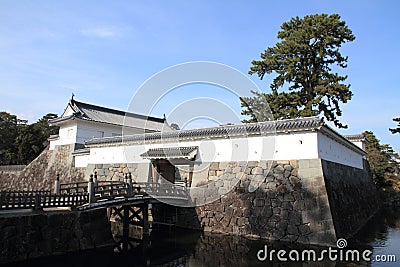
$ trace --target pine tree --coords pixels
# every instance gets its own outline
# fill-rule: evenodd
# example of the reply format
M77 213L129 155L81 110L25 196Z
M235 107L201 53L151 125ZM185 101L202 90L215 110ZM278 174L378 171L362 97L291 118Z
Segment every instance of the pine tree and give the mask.
M390 130L392 134L399 133L400 133L400 118L394 118L393 121L398 123L397 128L392 129L388 129Z
M349 90L350 86L344 83L347 77L334 72L332 68L346 68L348 58L340 53L339 49L343 43L352 41L356 38L338 14L314 14L302 18L296 17L282 24L281 29L278 33L279 42L274 46L268 48L261 55L261 60L254 60L248 74L257 74L261 81L266 74L277 74L270 86L272 93L254 93L255 97L242 97L241 101L243 110L241 114L251 116L247 122L252 121L266 119L263 108L267 102L275 118L280 119L313 116L321 114L329 121L333 121L336 126L346 128L338 119L343 114L338 104L345 103L351 99L353 93ZM277 92L282 87L287 88L287 92Z
M367 158L370 165L374 182L379 186L385 186L387 179L394 171L391 165L397 165L397 162L394 160L399 158L399 155L387 144L380 144L380 140L371 131L367 131L363 133L368 141L366 145Z

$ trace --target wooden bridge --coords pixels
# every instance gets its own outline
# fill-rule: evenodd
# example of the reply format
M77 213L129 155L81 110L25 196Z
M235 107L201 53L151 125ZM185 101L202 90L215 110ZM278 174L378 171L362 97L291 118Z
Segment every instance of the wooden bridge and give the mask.
M0 191L0 210L21 209L39 209L57 207L69 207L79 210L85 210L106 207L118 206L133 203L137 203L145 201L156 202L164 199L173 200L180 202L184 202L188 200L188 194L186 186L177 185L170 183L153 183L143 182L139 183L133 182L129 174L124 181L97 181L96 176L91 175L90 181L86 181L67 183L59 183L58 175L55 184L55 189L53 193L48 190L29 190L31 191L18 190Z
M173 183L150 183L142 182L140 183L132 182L131 174L126 175L124 181L97 181L97 174L90 176L89 181L85 181L68 183L60 183L58 174L55 183L55 188L54 192L46 190L23 191L19 190L0 191L0 210L25 209L42 210L45 208L69 207L73 210L83 211L92 209L107 208L109 217L119 218L117 219L123 223L123 233L116 241L116 247L122 251L126 251L129 247L133 247L138 240L129 236L130 225L142 227L143 238L140 241L146 240L149 234L149 222L148 217L150 204L165 200L172 202L180 203L188 201L188 191L186 186L171 184Z

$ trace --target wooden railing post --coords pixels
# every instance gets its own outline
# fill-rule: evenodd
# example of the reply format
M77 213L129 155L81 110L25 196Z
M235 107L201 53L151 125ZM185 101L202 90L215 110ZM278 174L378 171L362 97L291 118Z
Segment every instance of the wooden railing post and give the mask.
M41 208L41 204L40 202L41 198L39 193L37 192L36 191L35 198L35 208L33 209L38 210L42 209Z
M60 193L60 186L59 175L57 172L56 176L55 185L54 193L57 195L61 194Z
M123 240L122 247L122 251L126 252L128 250L129 244L129 220L130 218L129 213L130 211L129 206L125 205L124 207L123 205L123 219L122 217L123 223L123 231L122 242Z
M98 184L98 178L97 171L94 172L94 177L93 181L95 186L99 185Z
M88 184L88 191L89 199L89 203L94 203L96 201L95 198L94 185L93 178L93 174L91 174L90 177Z
M145 201L143 205L142 211L143 219L143 239L148 238L149 234L149 221L148 214L149 202L147 201Z
M132 176L130 172L129 173L127 181L128 190L127 194L128 192L128 196L131 196L133 191L132 188Z
M0 191L0 210L3 206L3 202L5 204L7 204L5 200L5 192Z

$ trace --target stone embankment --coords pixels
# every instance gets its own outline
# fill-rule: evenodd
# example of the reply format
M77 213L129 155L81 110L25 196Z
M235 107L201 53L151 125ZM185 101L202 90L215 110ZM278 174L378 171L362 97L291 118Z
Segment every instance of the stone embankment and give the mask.
M202 229L207 232L237 235L255 238L261 238L308 244L333 245L339 237L351 237L378 209L380 204L377 190L365 169L359 169L338 164L334 166L330 163L319 159L299 160L273 162L271 169L266 162L236 162L213 164L210 168L210 173L218 176L215 183L209 183L210 190L222 191L225 184L229 184L234 178L239 176L240 180L232 190L213 203L191 209L180 208L178 215L178 224L183 227ZM262 180L261 184L255 191L251 190L253 180Z
M2 214L0 217L0 263L19 261L45 256L62 254L67 252L83 250L105 246L113 244L109 223L105 210L95 210L82 212L75 211L53 212L46 212L8 215Z
M56 146L54 150L44 150L40 155L21 171L18 173L0 172L0 190L54 190L54 182L57 174L60 174L60 182L64 183L69 182L85 180L85 177L89 177L86 173L86 168L77 168L73 166L73 158L72 153L74 146L72 145L65 145L63 146Z
M385 207L392 208L396 208L400 207L400 194L398 191L397 193L385 194L383 194L384 203Z
M210 168L211 173L219 174L222 181L226 184L236 176L240 177L240 181L235 185L234 189L215 202L195 208L195 212L182 208L177 223L184 227L189 227L196 224L202 229L207 232L221 233L251 237L302 243L311 243L330 244L336 241L336 237L329 206L327 193L324 189L324 181L322 175L311 180L307 177L301 178L299 174L299 161L281 161L272 163L272 168L265 162L236 162L213 164ZM261 183L255 191L251 191L252 181L261 179ZM218 182L209 184L210 187L218 186Z

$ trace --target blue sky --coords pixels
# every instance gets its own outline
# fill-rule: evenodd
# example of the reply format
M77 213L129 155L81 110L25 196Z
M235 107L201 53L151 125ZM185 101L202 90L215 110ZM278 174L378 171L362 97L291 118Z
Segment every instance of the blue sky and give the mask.
M277 42L276 36L281 24L292 17L318 13L339 13L356 35L356 41L343 45L341 52L349 57L348 68L341 72L348 75L348 81L354 94L353 99L343 107L342 121L350 126L347 130L338 130L344 134L356 133L371 129L383 143L389 143L398 151L400 147L400 135L391 135L387 128L395 126L391 118L400 116L398 83L400 55L398 50L400 22L398 15L400 1L323 1L319 0L293 1L11 1L2 0L0 6L0 109L8 111L32 122L49 112L61 113L73 91L78 100L125 110L128 106L131 98L142 83L157 72L176 64L192 61L213 61L229 65L244 73L264 91L268 92L270 79L259 81L257 77L247 75L252 60L257 59L262 51ZM188 85L181 88L161 101L151 114L156 116L169 115L176 106L183 101L197 97L209 97L228 102L236 112L240 112L239 102L215 86Z

